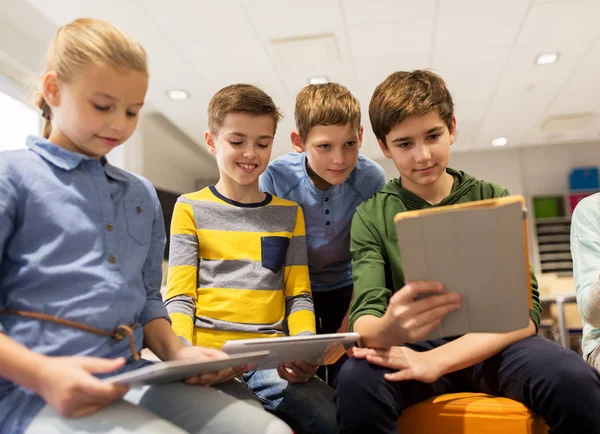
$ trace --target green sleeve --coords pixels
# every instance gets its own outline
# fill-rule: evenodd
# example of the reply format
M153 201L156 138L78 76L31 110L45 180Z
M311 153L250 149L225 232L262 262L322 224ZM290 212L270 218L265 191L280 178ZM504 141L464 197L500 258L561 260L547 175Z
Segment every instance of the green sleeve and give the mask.
M539 329L540 320L542 311L539 294L537 278L536 278L533 265L530 268L531 278L531 282L532 304L533 302L532 309L530 312L530 316L532 320L535 324L537 329ZM504 197L510 195L510 192L506 188L502 188L500 196Z
M351 305L349 319L349 330L353 330L355 320L364 315L372 315L378 317L382 317L386 310L392 293L386 286L386 267L388 262L383 246L383 241L378 233L371 231L363 219L359 208L352 219L350 247L352 258L352 269L354 285L354 298Z

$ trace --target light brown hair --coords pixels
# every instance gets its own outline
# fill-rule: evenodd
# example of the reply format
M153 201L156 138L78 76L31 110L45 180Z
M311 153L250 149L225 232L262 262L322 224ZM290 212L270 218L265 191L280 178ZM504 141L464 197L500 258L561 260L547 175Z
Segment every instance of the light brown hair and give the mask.
M147 58L144 48L135 40L110 23L101 20L88 18L81 18L59 28L46 56L45 66L43 74L54 71L60 81L67 83L73 80L80 71L91 64L100 64L122 69L135 71L148 75ZM36 105L41 109L45 122L43 129L43 137L48 138L50 134L52 114L51 109L40 92L36 96Z
M316 126L323 125L345 125L350 123L358 130L361 124L361 118L360 103L352 93L344 86L337 83L326 83L324 84L313 84L305 87L297 94L295 105L295 120L297 129L300 136L305 141L310 130Z
M212 98L208 107L208 125L209 129L213 135L217 136L219 130L223 125L226 115L230 113L245 113L256 116L267 115L273 119L274 125L274 130L276 130L279 120L282 118L282 114L270 96L260 89L255 86L247 84L233 84L220 89Z
M413 71L402 71L396 72L387 77L375 90L371 99L369 107L369 116L374 134L382 143L387 145L385 139L386 135L398 124L410 116L423 116L435 110L451 131L454 112L454 106L452 97L443 79L432 71L424 70L415 70Z

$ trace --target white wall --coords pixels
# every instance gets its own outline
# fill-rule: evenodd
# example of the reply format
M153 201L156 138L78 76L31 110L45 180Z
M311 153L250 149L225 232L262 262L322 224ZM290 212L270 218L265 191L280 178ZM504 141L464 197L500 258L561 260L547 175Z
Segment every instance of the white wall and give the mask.
M152 114L145 117L141 127L143 150L143 161L140 173L151 181L156 187L176 193L184 193L195 191L204 179L215 183L218 179L218 171L215 160L206 150L201 148L160 114Z

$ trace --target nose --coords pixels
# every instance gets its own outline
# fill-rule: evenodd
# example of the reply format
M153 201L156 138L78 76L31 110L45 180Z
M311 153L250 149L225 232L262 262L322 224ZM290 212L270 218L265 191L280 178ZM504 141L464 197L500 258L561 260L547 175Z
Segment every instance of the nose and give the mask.
M248 144L245 148L243 152L243 156L246 158L251 159L251 160L256 158L257 154L257 152L254 145L250 144Z
M343 150L337 150L333 152L332 157L332 163L336 165L341 165L345 164L346 156Z
M120 134L124 132L126 130L128 121L128 117L124 114L118 113L115 112L113 116L111 118L110 128L114 131Z
M429 148L423 144L418 144L415 148L414 160L418 163L423 163L428 162L431 158L431 154Z

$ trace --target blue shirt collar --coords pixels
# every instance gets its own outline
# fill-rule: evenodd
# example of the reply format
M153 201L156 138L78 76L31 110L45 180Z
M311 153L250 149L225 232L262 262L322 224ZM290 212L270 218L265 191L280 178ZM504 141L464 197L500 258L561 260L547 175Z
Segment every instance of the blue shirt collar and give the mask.
M69 151L55 144L44 138L30 135L27 139L26 144L30 149L38 154L47 161L57 167L69 171L77 168L82 161L94 160L90 157Z
M79 166L81 162L95 160L91 157L69 151L51 142L46 138L30 135L27 139L26 143L29 148L38 154L47 161L57 167L67 171L71 171ZM106 174L112 178L119 181L127 182L127 180L123 175L119 169L109 163L104 156L100 161Z

